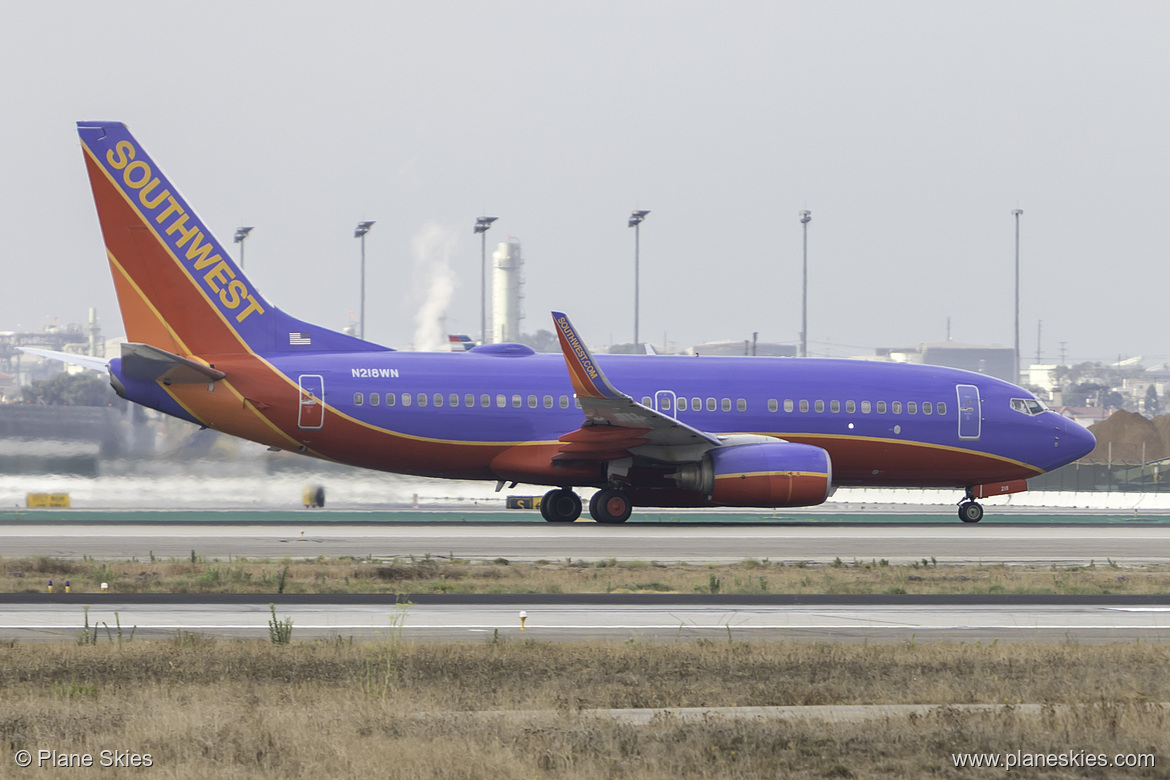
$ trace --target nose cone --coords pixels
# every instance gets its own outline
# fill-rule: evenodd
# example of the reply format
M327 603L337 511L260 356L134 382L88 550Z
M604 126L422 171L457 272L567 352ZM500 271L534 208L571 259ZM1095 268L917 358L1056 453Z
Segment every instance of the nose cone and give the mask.
M1065 463L1074 461L1088 454L1095 448L1097 443L1093 434L1083 426L1073 421L1065 419L1065 434L1061 442Z

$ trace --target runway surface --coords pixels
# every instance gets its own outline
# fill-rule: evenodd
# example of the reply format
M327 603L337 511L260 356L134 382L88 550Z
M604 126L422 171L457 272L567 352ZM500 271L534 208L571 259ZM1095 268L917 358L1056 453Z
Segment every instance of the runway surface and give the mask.
M185 632L228 638L267 638L272 603L280 620L292 619L295 639L372 639L393 637L448 641L541 640L733 641L789 639L839 641L1160 641L1170 638L1170 596L1081 597L971 596L803 596L716 597L667 595L515 596L419 596L406 605L386 596L257 596L167 595L129 596L16 594L0 597L0 638L7 640L73 640L83 627L85 605L99 642L115 641L118 621L125 637L133 627L136 638L174 637ZM519 617L522 609L527 615L523 632Z
M501 557L517 561L614 559L674 562L735 562L750 558L784 562L872 561L911 562L931 557L942 563L986 563L1080 565L1110 561L1121 564L1170 563L1170 523L1105 524L1068 523L962 524L956 520L942 523L869 523L641 524L610 526L587 523L560 525L541 523L311 523L123 523L112 521L100 523L40 522L5 522L0 525L0 548L6 557L42 556L110 560L189 557L193 553L209 559L254 558L372 557L378 559L427 554L481 560Z

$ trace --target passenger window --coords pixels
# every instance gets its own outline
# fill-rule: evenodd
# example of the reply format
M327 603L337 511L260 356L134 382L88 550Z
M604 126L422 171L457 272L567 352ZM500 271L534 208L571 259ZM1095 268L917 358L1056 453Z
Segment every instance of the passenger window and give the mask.
M370 402L371 406L379 406L381 398L380 394L376 393L370 393Z
M907 413L911 415L917 414L917 402L907 402Z
M569 405L569 401L568 396L562 394L559 398L559 407L563 409L567 409Z
M871 411L871 403L868 401L861 401L861 413L865 414L869 414Z
M887 405L885 401L877 401L876 407L877 413L881 414L885 414L887 410Z
M831 413L839 413L841 409L840 402L837 400L833 400L830 405Z
M784 411L790 413L792 412L794 408L792 399L784 399Z
M537 408L538 404L538 400L536 395L528 395L528 408Z
M582 408L580 400L578 397L574 396L574 404L575 408L580 409Z
M776 399L769 399L768 404L768 411L774 413L778 411L778 404Z
M825 404L823 400L815 400L815 411L818 413L823 413L825 408Z
M444 402L443 394L439 393L433 393L433 405L436 407L442 407Z
M683 397L678 397L676 402L677 410L681 412L682 411L686 411L688 404L687 398Z
M722 411L726 412L731 410L731 400L728 398L722 398L721 405Z
M553 408L553 399L551 395L543 395L543 403L544 407L549 409Z
M411 406L412 402L412 397L410 393L405 393L405 391L402 395L402 404L405 408Z
M923 402L922 406L922 410L924 415L931 415L933 412L933 407L931 402Z
M651 398L648 396L643 396L641 400L642 405L647 407L651 406L652 402Z
M902 414L902 403L896 401L891 403L891 409L894 414Z
M497 408L505 408L507 404L507 400L506 395L502 394L497 394L496 399L496 404Z
M747 404L746 399L739 398L741 399L737 399L736 404L737 411L741 412L745 412L747 409Z
M392 393L387 393L385 396L385 406L395 406L397 398L396 394Z
M694 397L691 401L691 405L692 411L702 411L702 399L699 397Z
M425 393L417 393L417 405L420 407L427 407L427 397Z
M799 403L799 408L801 412L808 412L810 407L808 400L801 400Z
M712 397L708 397L706 400L706 407L708 411L716 411L717 407L717 403L716 399Z
M358 393L354 393L353 399L354 405L359 406L363 405L364 401L364 393L356 392Z
M666 411L672 411L672 402L670 397L667 396L662 399L661 410Z
M946 403L941 401L937 403L937 411L939 415L943 415L947 414Z
M856 402L852 400L848 400L846 403L846 412L850 414L856 413Z
M480 406L484 408L490 407L491 403L490 395L485 393L480 395Z
M521 395L517 394L512 394L512 404L513 408L520 408L522 405L522 399Z
M455 393L450 393L448 401L449 405L453 407L459 407L459 395Z
M474 407L475 403L475 397L473 393L468 393L464 395L464 406L470 408Z

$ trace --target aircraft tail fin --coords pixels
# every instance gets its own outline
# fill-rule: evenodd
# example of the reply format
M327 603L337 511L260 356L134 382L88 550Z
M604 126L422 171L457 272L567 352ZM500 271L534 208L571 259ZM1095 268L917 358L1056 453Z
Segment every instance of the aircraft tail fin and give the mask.
M464 352L469 351L475 346L475 342L466 334L449 334L448 337L450 350L453 352Z
M157 348L176 355L345 351L383 351L387 348L293 318L268 303L125 126L115 122L78 122L78 129L128 340Z

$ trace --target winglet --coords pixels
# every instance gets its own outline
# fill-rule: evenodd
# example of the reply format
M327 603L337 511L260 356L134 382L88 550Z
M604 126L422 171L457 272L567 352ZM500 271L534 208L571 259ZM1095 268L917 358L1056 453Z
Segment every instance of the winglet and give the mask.
M627 397L612 386L599 367L590 352L565 314L556 311L551 312L562 351L568 367L571 381L578 398L599 398L622 399Z

